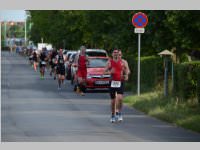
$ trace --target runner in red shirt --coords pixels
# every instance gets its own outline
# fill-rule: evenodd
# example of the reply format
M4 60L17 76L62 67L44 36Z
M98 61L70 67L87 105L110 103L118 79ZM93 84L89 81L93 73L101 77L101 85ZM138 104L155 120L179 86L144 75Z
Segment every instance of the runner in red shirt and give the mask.
M86 83L87 71L87 64L89 63L88 61L88 57L86 55L85 50L86 52L86 48L85 46L81 46L80 49L80 54L76 56L79 57L75 60L77 60L76 63L78 67L77 73L78 81L78 85L76 91L76 92L81 94L83 97L85 90Z
M111 116L111 120L110 120L112 123L117 121L121 121L123 120L121 115L122 103L123 96L124 90L124 80L128 80L127 76L128 74L128 69L123 60L121 59L119 59L119 50L114 50L112 54L112 59L109 60L106 66L105 70L105 74L110 74L111 76L110 94L111 100L111 110L112 114Z

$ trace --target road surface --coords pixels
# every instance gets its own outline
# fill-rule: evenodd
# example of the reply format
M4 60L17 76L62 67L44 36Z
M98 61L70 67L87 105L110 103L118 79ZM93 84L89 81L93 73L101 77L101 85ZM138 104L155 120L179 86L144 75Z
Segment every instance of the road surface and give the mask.
M168 123L163 122L148 116L132 108L124 107L124 122L115 124L110 123L110 105L109 94L105 91L89 91L84 97L80 96L73 92L73 89L69 82L66 83L61 91L57 91L57 82L53 80L53 78L46 74L45 80L40 80L38 72L34 72L33 68L28 63L27 58L18 55L18 54L6 52L2 52L1 55L1 110L1 138L2 142L85 142L143 142L148 141L163 142L172 141L170 142L185 141L200 141L200 134L180 128Z

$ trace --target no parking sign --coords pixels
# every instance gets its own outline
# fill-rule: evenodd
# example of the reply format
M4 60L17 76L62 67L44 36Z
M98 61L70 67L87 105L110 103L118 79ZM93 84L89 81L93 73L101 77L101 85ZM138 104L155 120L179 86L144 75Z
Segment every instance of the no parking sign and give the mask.
M148 21L148 19L147 15L141 12L139 12L135 14L134 15L132 18L132 24L137 28L143 28L147 25Z
M132 18L132 23L134 27L135 25L135 28L134 32L138 34L138 82L137 91L139 97L140 94L140 53L141 37L141 33L144 33L145 31L144 26L145 28L148 22L148 18L147 15L141 12L137 12L139 13L134 14Z

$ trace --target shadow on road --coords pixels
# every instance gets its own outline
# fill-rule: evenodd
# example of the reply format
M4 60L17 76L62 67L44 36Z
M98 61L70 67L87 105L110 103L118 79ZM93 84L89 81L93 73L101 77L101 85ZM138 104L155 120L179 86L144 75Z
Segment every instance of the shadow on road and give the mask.
M88 89L87 88L86 93L108 93L109 91L109 89Z

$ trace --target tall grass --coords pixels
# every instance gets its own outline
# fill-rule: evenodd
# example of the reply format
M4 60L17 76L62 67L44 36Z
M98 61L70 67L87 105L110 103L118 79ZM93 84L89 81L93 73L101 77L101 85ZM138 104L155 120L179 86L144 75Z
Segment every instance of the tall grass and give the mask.
M165 121L176 124L176 125L195 131L200 132L200 110L199 106L193 103L187 102L180 102L175 99L176 98L170 97L166 97L168 98L163 97L163 96L162 92L148 92L150 93L145 93L140 96L129 96L124 99L124 102L128 105L146 113L147 114L151 116L153 116Z

